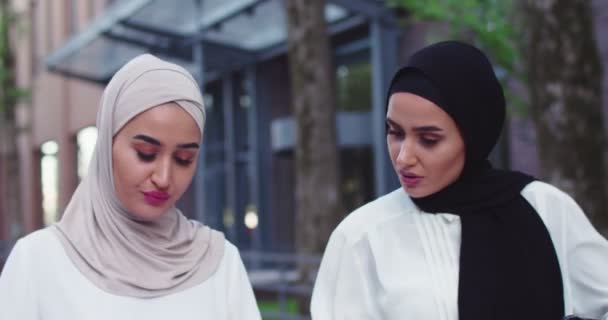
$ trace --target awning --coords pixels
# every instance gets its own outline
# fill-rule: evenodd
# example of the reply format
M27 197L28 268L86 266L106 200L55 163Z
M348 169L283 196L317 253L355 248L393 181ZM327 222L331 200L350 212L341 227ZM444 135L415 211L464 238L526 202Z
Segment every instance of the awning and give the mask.
M206 79L212 79L223 73L246 65L268 56L268 52L277 52L277 48L284 47L287 34L286 20L282 0L118 0L85 30L68 40L66 44L47 57L46 64L51 71L91 81L105 83L125 63L139 54L149 52L183 66L201 81L203 73ZM364 23L369 19L387 19L390 15L381 0L329 0L325 9L325 17L331 30L359 23Z

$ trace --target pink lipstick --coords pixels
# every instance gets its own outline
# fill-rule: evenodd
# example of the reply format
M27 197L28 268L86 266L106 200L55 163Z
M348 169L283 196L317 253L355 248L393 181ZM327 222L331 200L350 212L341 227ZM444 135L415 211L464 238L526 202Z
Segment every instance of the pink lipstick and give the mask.
M401 171L400 174L400 178L403 183L406 187L410 188L414 188L415 187L422 181L423 177L407 172Z
M147 203L153 206L160 206L164 204L170 197L168 193L167 192L159 191L151 191L149 192L143 192L145 200Z

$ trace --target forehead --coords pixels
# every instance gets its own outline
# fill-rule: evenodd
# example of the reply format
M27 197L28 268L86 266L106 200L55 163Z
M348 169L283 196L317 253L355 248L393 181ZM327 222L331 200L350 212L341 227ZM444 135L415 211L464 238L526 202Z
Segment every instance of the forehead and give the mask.
M122 133L137 134L146 134L160 140L188 140L188 142L197 142L200 138L200 130L194 119L190 115L187 111L175 103L172 102L151 108L139 114L127 122L123 128L118 132L117 136Z
M399 125L404 126L434 125L446 129L457 129L456 124L450 116L441 108L432 102L424 98L414 94L403 92L399 92L392 95L389 100L387 114L387 118Z

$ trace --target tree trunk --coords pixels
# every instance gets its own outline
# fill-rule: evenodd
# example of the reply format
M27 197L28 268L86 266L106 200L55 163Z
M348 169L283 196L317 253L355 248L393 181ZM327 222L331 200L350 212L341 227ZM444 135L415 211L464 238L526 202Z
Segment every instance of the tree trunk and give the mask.
M522 4L525 25L523 29L523 50L529 74L528 83L530 91L532 117L536 125L542 178L570 194L575 198L598 229L603 230L608 229L608 214L606 211L607 197L604 153L605 143L605 131L603 125L601 91L602 72L593 31L592 17L590 8L591 2L586 0L556 0L546 1L524 0Z
M339 156L336 139L335 115L336 109L333 69L330 62L329 40L324 16L325 0L284 0L288 24L288 52L292 98L291 103L296 125L295 161L296 165L295 190L295 214L296 252L302 254L318 254L322 253L332 230L343 216L343 211L339 186ZM309 267L300 266L301 276L304 279L311 277Z
M15 77L14 78L15 64L13 53L11 49L11 30L13 18L8 0L0 0L0 118L0 168L3 172L0 176L3 187L0 197L0 219L4 219L4 230L0 230L0 240L14 238L13 227L19 224L21 213L20 206L21 202L20 187L19 162L17 144L17 122L15 110L17 101Z

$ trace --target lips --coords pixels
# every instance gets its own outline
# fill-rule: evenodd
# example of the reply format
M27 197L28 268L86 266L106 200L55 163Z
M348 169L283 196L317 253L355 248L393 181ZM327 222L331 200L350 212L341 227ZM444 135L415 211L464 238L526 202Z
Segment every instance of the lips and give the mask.
M402 182L407 186L405 187L411 188L415 187L422 181L423 177L409 172L402 172L404 171L400 172L400 178Z
M170 196L167 192L159 191L151 191L149 192L143 192L145 200L147 203L153 206L160 206L162 205L169 200Z

